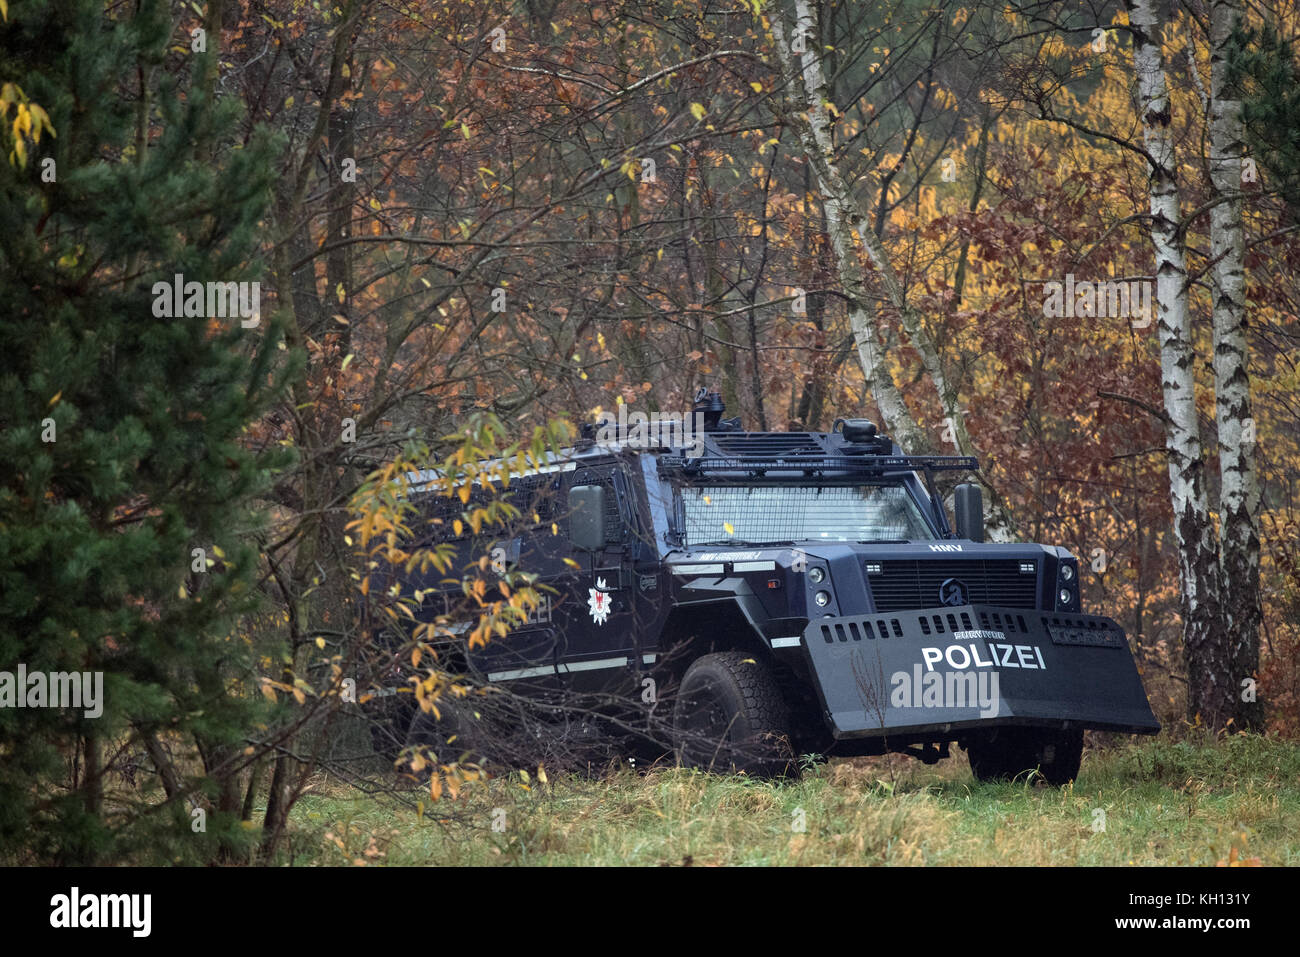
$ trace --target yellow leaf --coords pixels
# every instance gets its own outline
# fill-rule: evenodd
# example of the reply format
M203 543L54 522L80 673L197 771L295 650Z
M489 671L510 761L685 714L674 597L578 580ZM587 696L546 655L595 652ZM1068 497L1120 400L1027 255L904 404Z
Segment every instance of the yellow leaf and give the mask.
M326 642L324 638L318 636L315 640L317 647L323 650L326 646Z
M760 93L763 92L763 87L761 83L755 81L750 83L751 88L756 92Z
M696 101L690 104L690 111L696 120L700 120L704 117L706 110L704 106Z
M728 535L734 535L734 527L728 522L724 522L724 528Z
M52 406L57 403L61 399L61 390L54 395L49 402L49 405Z

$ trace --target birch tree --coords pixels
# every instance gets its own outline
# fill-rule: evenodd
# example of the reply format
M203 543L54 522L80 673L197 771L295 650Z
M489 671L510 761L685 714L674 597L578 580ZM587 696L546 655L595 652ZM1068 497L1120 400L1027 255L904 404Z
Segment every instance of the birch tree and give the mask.
M1139 110L1150 175L1151 240L1156 259L1156 292L1170 491L1179 556L1185 650L1189 685L1188 714L1214 728L1253 719L1254 708L1241 700L1238 683L1258 670L1260 620L1258 510L1259 504L1246 343L1241 189L1242 131L1240 103L1231 98L1226 81L1228 40L1239 9L1231 0L1215 0L1210 13L1211 89L1207 108L1210 133L1213 363L1220 480L1219 506L1223 546L1208 503L1205 455L1195 406L1195 351L1190 320L1188 275L1185 262L1185 220L1181 213L1172 128L1172 112L1161 40L1165 24L1154 0L1127 0Z
M919 355L923 372L938 394L944 418L958 454L975 455L975 446L963 419L961 390L949 375L939 349L907 295L906 288L883 242L871 226L871 217L839 168L831 115L835 108L824 70L818 39L822 34L817 11L810 0L795 0L792 29L779 3L770 8L771 33L801 149L816 178L821 195L838 278L848 299L848 319L859 358L869 389L889 431L913 452L936 452L935 444L909 410L887 363L888 338L879 311L871 308L872 296L858 244L866 255L889 305L898 317L905 340ZM988 532L991 539L1009 541L1015 536L1014 522L994 489L986 485Z
M1256 461L1256 440L1249 372L1245 291L1242 167L1245 152L1242 106L1228 81L1228 53L1234 25L1241 17L1240 0L1212 0L1210 14L1211 89L1210 164L1212 187L1211 234L1215 400L1219 449L1221 552L1223 620L1229 636L1232 678L1238 683L1259 672L1261 610L1258 517L1260 498ZM1236 694L1238 723L1258 724L1257 706Z

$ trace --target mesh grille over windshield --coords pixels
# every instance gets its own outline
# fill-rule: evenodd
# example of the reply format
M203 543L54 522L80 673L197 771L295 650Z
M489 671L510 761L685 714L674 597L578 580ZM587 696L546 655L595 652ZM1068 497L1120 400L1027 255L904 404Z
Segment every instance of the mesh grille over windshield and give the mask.
M755 543L810 540L853 541L934 539L904 487L893 485L873 486L689 486L682 489L686 514L687 543L724 541L731 538Z

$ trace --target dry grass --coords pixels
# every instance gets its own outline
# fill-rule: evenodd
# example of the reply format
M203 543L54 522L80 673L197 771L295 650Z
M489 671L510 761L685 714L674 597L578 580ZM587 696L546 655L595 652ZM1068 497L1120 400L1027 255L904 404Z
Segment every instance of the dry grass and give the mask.
M642 774L620 769L596 780L568 777L543 784L514 774L467 787L457 799L429 803L421 815L388 800L362 796L338 786L318 789L295 809L291 848L294 863L440 865L825 865L860 864L929 865L1213 864L1240 859L1280 865L1300 865L1300 749L1292 742L1242 736L1214 742L1147 741L1086 753L1083 773L1073 786L1057 790L1032 781L983 786L973 780L962 754L931 768L902 757L845 761L815 767L799 781L765 782L665 768Z

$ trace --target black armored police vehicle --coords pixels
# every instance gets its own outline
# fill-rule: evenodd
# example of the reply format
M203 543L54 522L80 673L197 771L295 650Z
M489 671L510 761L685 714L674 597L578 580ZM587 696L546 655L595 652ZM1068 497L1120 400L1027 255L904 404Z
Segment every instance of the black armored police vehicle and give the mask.
M981 781L1033 771L1060 785L1078 773L1084 729L1146 734L1158 732L1123 629L1112 618L1083 613L1077 559L1059 545L985 543L980 489L974 483L955 486L951 524L935 481L977 469L973 457L907 455L865 419L841 419L830 432L744 432L713 393L699 396L692 414L668 421L625 414L583 428L583 439L536 471L513 477L505 491L525 519L514 529L455 540L465 568L490 551L498 568L533 572L546 598L521 626L484 644L447 649L470 682L518 701L543 701L566 734L630 731L640 740L661 741L687 766L763 774L788 773L809 756L905 753L933 763L957 741ZM407 744L454 738L425 714L415 713ZM454 587L432 574L410 576L410 586L435 595ZM460 509L460 498L443 496L430 508ZM460 726L460 746L469 747L469 723ZM430 616L441 611L437 599L424 603Z

